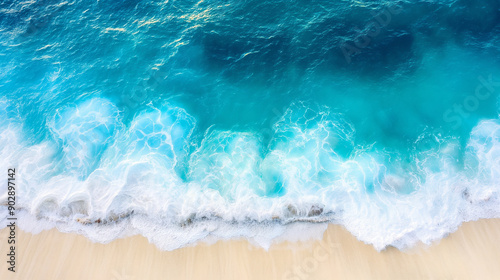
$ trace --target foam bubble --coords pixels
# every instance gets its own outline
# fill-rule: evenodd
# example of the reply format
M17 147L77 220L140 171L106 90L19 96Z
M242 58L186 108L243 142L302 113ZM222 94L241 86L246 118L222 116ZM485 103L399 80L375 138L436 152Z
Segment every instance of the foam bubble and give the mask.
M87 176L91 173L98 163L101 155L109 144L114 140L114 136L120 125L119 118L119 110L110 102L101 98L93 98L82 103L77 106L67 107L59 110L49 122L49 127L54 136L61 144L64 154L64 166L74 172L78 173L79 178Z
M272 194L272 190L268 189L265 182L260 178L258 168L261 161L262 161L260 148L260 144L257 137L249 133L243 133L227 131L213 131L205 136L199 149L195 152L191 158L190 165L192 168L189 175L190 179L200 183L203 187L212 188L219 191L222 196L232 200L248 196L254 193L261 195Z

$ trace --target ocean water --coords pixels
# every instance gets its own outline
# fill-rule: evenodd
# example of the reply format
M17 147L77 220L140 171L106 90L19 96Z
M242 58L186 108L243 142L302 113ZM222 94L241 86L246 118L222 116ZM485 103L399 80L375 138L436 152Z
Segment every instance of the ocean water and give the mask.
M123 236L141 234L165 251L200 242L243 237L266 248L275 240L304 238L320 233L331 223L344 225L354 236L380 250L390 245L404 250L418 242L429 244L456 230L463 221L500 217L500 3L496 0L319 1L249 0L211 1L108 1L12 1L0 1L0 171L6 183L8 168L16 168L16 205L20 228L34 233L53 227L64 232L78 232L97 242L107 242ZM7 184L0 185L0 228L7 226Z

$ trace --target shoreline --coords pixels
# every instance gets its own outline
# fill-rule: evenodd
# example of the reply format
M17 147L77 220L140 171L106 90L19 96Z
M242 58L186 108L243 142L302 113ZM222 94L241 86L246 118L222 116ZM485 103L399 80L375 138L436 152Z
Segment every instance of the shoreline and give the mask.
M483 219L478 221L463 223L457 231L429 246L421 244L403 252L391 247L381 252L377 252L374 247L358 240L340 225L329 225L321 240L291 242L287 241L272 245L268 251L250 244L247 240L220 240L213 244L203 243L178 249L173 251L161 251L144 237L139 235L115 240L107 244L94 243L83 236L72 233L62 233L53 229L34 235L20 230L16 231L16 273L7 270L8 228L0 229L0 252L3 259L0 268L0 279L110 279L115 280L156 279L314 279L438 279L442 280L469 279L497 279L500 272L500 219Z

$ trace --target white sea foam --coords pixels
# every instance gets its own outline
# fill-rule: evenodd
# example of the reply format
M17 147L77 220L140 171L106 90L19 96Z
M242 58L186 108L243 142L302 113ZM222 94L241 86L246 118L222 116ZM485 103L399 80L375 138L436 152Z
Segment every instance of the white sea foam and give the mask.
M132 234L142 234L161 249L171 250L201 241L234 238L247 238L256 244L268 248L273 241L308 234L302 227L324 230L328 222L342 224L358 238L380 250L390 245L403 248L420 241L428 244L454 230L464 221L500 216L500 122L496 120L481 121L472 131L465 153L465 170L455 161L460 148L456 140L423 135L418 141L436 141L440 144L419 153L410 164L391 160L389 153L368 147L354 147L354 128L339 115L331 114L328 108L312 108L300 103L293 104L274 126L275 136L266 148L257 132L226 131L209 129L198 146L190 142L197 121L184 110L169 104L159 108L152 107L138 114L128 126L122 125L116 106L99 97L62 110L49 122L53 138L34 145L23 140L24 132L5 122L0 136L1 169L16 166L20 228L33 232L56 226L60 231L80 233L97 242L108 242L116 238ZM178 167L182 161L188 165L184 179ZM2 186L1 199L5 202L6 188ZM5 212L7 207L1 206L0 211Z

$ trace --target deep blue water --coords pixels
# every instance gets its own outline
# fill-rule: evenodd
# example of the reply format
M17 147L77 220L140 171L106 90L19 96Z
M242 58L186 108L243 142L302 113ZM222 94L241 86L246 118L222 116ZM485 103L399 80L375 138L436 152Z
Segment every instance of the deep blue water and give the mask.
M105 242L129 232L139 232L164 249L173 249L210 236L221 238L244 236L263 244L286 231L291 222L322 222L341 223L356 236L379 249L391 245L403 248L418 241L431 242L456 229L461 222L481 218L500 217L500 104L500 2L496 1L187 1L1 1L0 6L0 145L3 170L13 166L19 171L19 206L25 211L24 228L36 232L44 221L64 231L79 231L94 240Z

